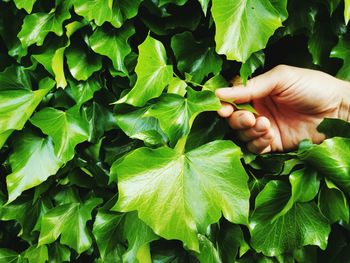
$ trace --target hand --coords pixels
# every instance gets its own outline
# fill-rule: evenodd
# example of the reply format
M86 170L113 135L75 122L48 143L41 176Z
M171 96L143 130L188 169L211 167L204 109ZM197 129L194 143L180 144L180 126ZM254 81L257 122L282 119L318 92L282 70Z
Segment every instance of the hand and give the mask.
M309 139L314 143L319 143L326 139L324 135L318 132L316 128L324 118L339 118L348 121L350 112L350 83L335 78L319 71L280 65L273 69L248 81L246 87L239 85L232 88L224 88L216 90L216 94L221 100L233 101L237 104L251 102L260 115L256 116L250 112L242 110L235 110L231 104L222 101L222 108L217 112L221 116L227 118L229 125L238 132L239 139L247 143L248 150L258 154L273 151L283 151L295 149L301 140Z

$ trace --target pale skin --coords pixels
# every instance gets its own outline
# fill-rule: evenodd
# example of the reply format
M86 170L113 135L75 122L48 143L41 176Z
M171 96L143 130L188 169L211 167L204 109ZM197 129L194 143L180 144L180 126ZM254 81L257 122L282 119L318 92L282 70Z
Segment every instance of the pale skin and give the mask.
M282 152L296 149L302 139L308 139L315 143L321 143L326 137L317 131L317 127L324 118L338 118L349 121L350 115L350 82L344 81L319 71L300 68L283 65L279 65L271 70L248 81L246 86L240 85L228 88L217 89L216 94L223 101L233 101L238 104L250 102L260 115L243 110L236 110L230 103L222 102L222 106L218 113L222 117L226 118L231 128L237 131L239 138L247 144L247 148L252 152L258 154L272 152Z

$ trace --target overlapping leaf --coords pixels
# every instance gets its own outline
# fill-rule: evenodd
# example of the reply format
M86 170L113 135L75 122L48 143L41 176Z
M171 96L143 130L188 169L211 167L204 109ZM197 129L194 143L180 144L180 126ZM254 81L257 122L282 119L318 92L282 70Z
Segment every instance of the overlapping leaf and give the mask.
M165 147L154 150L146 148L136 150L124 158L122 162L116 166L112 173L118 174L119 196L119 201L113 209L119 211L130 211L137 210L140 218L144 221L158 234L168 239L181 239L187 247L199 252L199 244L196 233L204 233L209 224L217 222L221 216L221 212L230 222L247 224L249 193L247 183L247 176L240 162L241 153L238 147L227 141L215 141L187 153L181 154L172 149Z
M268 0L241 0L237 1L223 0L213 0L212 5L212 13L216 28L215 40L216 42L216 49L218 53L226 55L228 59L245 62L249 58L251 54L262 49L266 46L268 39L271 37L275 30L281 26L283 17L280 14Z
M135 106L144 106L147 101L151 99L159 96L172 79L173 75L173 71L171 66L167 64L167 58L165 49L162 43L148 35L146 39L139 47L139 57L135 71L137 75L137 82L130 92L118 101L118 103L126 103Z

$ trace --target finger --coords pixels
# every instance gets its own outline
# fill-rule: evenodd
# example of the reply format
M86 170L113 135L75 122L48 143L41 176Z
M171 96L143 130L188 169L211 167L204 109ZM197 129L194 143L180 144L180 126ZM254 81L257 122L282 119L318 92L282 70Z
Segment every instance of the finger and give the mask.
M271 128L267 133L260 137L256 139L249 142L248 142L247 146L248 150L254 153L259 154L267 150L267 149L271 144L273 140L274 136L273 130Z
M246 129L250 128L254 126L256 122L256 118L255 118L254 114L248 111L242 110L238 110L240 111L234 111L228 119L228 122L231 128L236 129L234 130Z
M247 142L262 136L266 133L267 133L269 129L271 126L270 121L265 117L261 116L256 119L256 124L251 128L244 130L239 131L238 134L239 137L242 141Z
M233 112L234 110L232 105L228 103L224 102L221 102L221 108L217 111L220 116L224 118L226 118L230 116Z
M265 97L271 93L274 89L278 88L280 81L283 80L283 74L286 70L285 66L279 66L267 72L249 80L246 86L240 85L236 86L232 88L223 88L216 90L216 94L220 100L224 100L233 101L236 103L246 103L252 100Z

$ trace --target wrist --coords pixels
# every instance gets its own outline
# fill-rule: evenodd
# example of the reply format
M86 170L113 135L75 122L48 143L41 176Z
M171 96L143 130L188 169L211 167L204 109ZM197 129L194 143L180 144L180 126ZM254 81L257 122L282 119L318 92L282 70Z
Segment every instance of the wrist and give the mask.
M348 122L350 122L350 82L346 81L340 80L339 91L339 95L341 99L341 100L338 113L338 118Z

